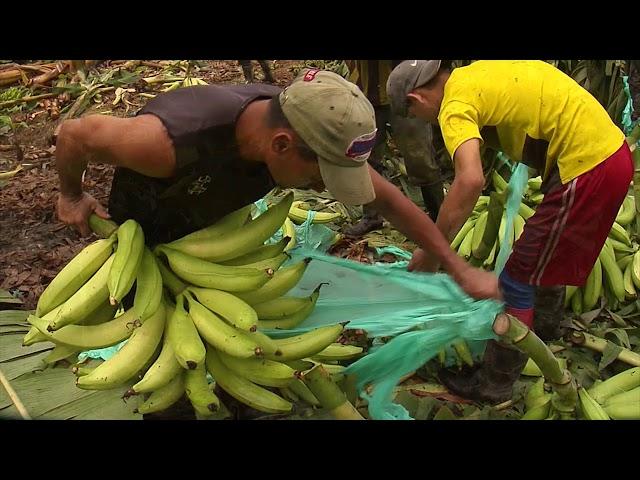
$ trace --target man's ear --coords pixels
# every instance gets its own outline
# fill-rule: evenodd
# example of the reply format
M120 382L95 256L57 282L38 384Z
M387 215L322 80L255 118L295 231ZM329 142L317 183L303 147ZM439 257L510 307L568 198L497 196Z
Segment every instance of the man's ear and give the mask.
M420 104L424 103L424 98L421 94L413 92L412 92L407 95L407 100L409 104L413 103L417 103Z
M293 142L293 137L289 132L285 131L281 131L272 136L271 146L274 151L281 154L292 148Z

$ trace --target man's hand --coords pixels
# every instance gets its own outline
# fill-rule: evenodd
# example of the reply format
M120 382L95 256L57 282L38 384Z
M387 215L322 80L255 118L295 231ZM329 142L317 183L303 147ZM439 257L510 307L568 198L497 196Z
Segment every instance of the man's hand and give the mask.
M101 204L93 197L85 192L79 197L72 198L64 196L61 193L58 197L56 212L59 219L66 224L75 227L83 237L92 234L88 224L88 219L93 212L100 217L108 220L110 216Z
M476 299L491 299L502 300L502 295L499 289L498 278L492 273L471 266L465 263L461 271L453 276L454 279L467 294ZM435 256L430 255L423 250L419 248L414 251L412 258L407 267L408 271L436 272L439 268L440 264Z
M476 299L487 299L502 300L502 296L499 287L498 277L492 273L478 268L468 266L454 275L454 279L468 295Z
M440 264L439 260L434 256L436 255L429 254L422 249L418 247L414 252L411 260L408 265L407 270L412 271L430 272L432 273L438 271Z

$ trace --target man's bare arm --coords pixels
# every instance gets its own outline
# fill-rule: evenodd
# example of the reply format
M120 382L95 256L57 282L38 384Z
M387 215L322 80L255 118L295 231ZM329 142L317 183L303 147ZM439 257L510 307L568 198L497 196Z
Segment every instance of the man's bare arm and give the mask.
M376 199L371 204L400 231L416 243L423 249L437 258L449 273L468 294L476 298L500 298L497 279L493 274L472 267L462 259L451 249L448 241L427 214L420 209L399 190L370 167L370 171L376 195Z
M58 217L65 223L73 225L84 235L89 234L88 217L94 212L100 216L108 218L106 211L93 197L82 190L82 176L89 162L100 163L129 168L142 174L154 177L170 177L175 172L175 153L172 142L160 120L152 115L143 115L131 118L121 118L98 115L93 115L79 119L66 121L60 127L57 133L56 152L56 162L60 183L60 193L57 206Z

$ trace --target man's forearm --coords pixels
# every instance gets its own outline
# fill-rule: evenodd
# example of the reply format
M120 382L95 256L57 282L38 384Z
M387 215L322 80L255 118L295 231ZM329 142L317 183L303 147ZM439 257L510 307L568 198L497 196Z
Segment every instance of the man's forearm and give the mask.
M385 180L376 172L371 173L376 191L376 199L372 204L393 226L424 250L430 252L439 259L446 270L450 272L463 268L466 264L450 247L449 243L429 216L406 197L394 186L389 182Z
M56 159L55 163L59 178L60 184L60 193L64 196L71 198L80 196L82 193L82 175L86 168L89 161L86 151L78 140L74 135L74 126L69 123L64 123L58 134L56 144Z
M482 192L482 186L468 184L460 179L455 179L450 190L444 200L439 213L436 224L448 241L451 241L471 214L479 197Z

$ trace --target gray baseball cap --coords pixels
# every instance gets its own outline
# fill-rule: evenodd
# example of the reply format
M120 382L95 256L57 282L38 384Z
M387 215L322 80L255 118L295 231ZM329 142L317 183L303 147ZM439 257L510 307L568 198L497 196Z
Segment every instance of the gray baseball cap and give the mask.
M407 96L415 89L426 84L436 76L441 64L441 60L407 60L402 62L394 68L387 81L387 94L390 100L392 110L397 114L404 117L408 116L408 103Z

